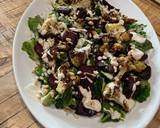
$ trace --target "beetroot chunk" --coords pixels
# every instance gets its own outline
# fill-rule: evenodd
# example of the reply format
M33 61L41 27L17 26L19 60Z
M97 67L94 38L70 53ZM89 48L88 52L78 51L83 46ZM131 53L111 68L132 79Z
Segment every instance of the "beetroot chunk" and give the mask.
M41 57L43 52L43 48L41 44L37 43L34 47L35 52Z

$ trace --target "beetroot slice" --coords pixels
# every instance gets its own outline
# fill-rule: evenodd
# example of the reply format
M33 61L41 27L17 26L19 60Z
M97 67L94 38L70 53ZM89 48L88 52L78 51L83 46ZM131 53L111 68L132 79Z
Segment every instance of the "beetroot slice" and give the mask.
M43 52L43 48L41 44L37 43L34 47L35 52L41 57Z

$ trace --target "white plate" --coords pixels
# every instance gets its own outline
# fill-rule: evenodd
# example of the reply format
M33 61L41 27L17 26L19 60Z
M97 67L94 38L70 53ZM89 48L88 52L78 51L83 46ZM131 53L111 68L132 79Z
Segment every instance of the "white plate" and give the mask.
M121 9L122 13L134 18L138 19L142 23L147 24L147 31L154 46L154 50L149 60L149 62L152 67L152 71L151 86L152 84L151 94L150 98L145 102L141 104L136 103L136 106L131 113L128 114L126 119L124 122L114 123L105 123L103 124L99 122L99 118L90 118L80 117L77 119L71 114L67 115L63 110L59 110L52 108L47 108L42 106L41 104L30 97L25 89L28 84L34 81L34 78L31 73L34 66L34 64L28 57L25 53L21 51L22 42L31 38L31 35L27 25L27 21L28 17L37 15L38 14L43 15L47 15L50 9L49 5L48 0L36 0L32 2L32 3L25 12L20 21L18 25L14 40L13 51L13 62L14 72L18 88L23 99L29 109L36 119L44 126L48 128L105 128L142 128L146 126L150 121L153 117L157 110L160 102L160 92L159 94L160 86L160 78L159 80L160 72L160 64L159 60L160 54L160 47L158 39L154 30L152 26L148 20L142 12L132 1L128 0L107 0L116 7Z

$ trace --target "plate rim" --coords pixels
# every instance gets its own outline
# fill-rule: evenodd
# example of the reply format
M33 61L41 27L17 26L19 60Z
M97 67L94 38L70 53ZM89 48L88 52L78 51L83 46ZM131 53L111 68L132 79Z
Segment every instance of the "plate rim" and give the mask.
M16 43L17 45L16 40L18 36L18 31L20 28L21 23L23 19L32 6L36 3L37 0L33 0L25 10L19 21L17 26L16 29L13 42L12 58L13 72L16 83L16 85L24 102L28 109L36 120L43 126L48 128L50 126L43 120L41 119L43 118L36 116L36 115L34 111L27 101L27 99L23 93L23 91L20 87L19 79L18 79L16 71L15 57ZM146 127L151 121L158 110L158 109L160 105L160 94L159 97L159 102L157 106L156 105L154 111L153 109L151 115L147 118L146 122L143 121L139 126L139 128ZM150 25L150 26L153 31L153 32L156 36L158 42L159 42L158 37L150 21L146 15L144 13L132 0L128 0L128 2L129 2L139 11L143 13L141 14L143 14Z

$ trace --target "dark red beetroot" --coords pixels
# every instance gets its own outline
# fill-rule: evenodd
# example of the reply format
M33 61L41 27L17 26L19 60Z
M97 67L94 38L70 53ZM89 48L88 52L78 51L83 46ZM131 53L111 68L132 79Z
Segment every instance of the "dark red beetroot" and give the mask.
M123 85L123 94L127 97L125 98L129 98L128 99L132 97L134 93L133 90L133 86L135 82L136 84L137 80L137 79L132 76L128 73L125 73L122 78L121 81L122 79Z
M97 70L97 67L95 66L88 66L84 65L80 67L80 71L82 71L82 73L86 73L84 72L90 73L94 73L92 72Z
M148 66L140 73L139 72L139 76L144 80L146 80L150 79L151 75L151 68L152 67Z
M43 36L40 32L39 34L39 38L45 39L48 40L46 39L51 38L52 39L56 37L56 35L52 33L48 33L44 35Z
M114 74L115 72L113 65L110 64L106 66L106 71L109 73Z
M86 9L81 7L82 8L77 8L77 18L82 18L83 19L87 17L87 10Z
M140 60L141 61L145 61L148 57L147 53L146 55L145 53Z
M48 78L48 82L50 87L54 89L56 89L57 85L55 82L56 79L53 74L50 74Z
M37 43L34 47L35 52L41 57L43 52L43 48L41 44Z
M61 7L59 8L58 8L57 12L60 13L64 14L65 15L69 15L70 14L72 10L70 8L66 7Z
M130 18L129 18L125 16L123 18L124 22L124 26L128 29L128 25L133 23L137 22L137 20Z
M97 114L97 112L96 111L85 108L81 102L80 102L75 109L76 110L75 113L79 115L91 117Z
M84 88L88 90L89 89L90 89L93 83L94 82L89 81L92 80L89 76L87 80L87 78L81 78L80 81L80 85ZM91 80L88 80L89 79Z
M107 2L107 0L100 0L103 5L108 6L108 8L109 10L114 9L116 9L118 12L119 10L118 8L117 10L116 8Z
M71 39L71 42L74 44L72 45L76 45L76 43L77 43L79 38L79 34L70 30L66 30L63 35L62 38L63 41L66 41L66 37L67 38Z
M57 52L58 50L56 46L52 46L49 50L50 54L52 55L51 58L54 59L57 57Z
M83 96L80 91L79 88L79 86L74 86L74 91L77 93L73 94L73 96L76 100L81 101L83 97Z

